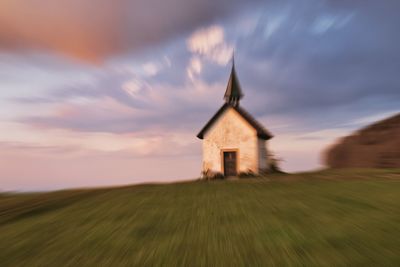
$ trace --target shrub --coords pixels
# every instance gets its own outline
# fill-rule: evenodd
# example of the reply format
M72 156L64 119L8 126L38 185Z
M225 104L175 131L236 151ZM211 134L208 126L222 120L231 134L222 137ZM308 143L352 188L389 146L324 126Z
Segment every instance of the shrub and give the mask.
M213 180L224 179L225 177L223 173L219 172L214 172L210 170L205 170L207 171L203 171L201 175L201 178L207 180Z
M279 165L283 160L282 158L277 157L274 153L270 152L269 151L268 158L268 163L267 161L268 167L268 173L284 173L281 169Z
M250 170L245 171L247 172L240 172L238 176L240 177L238 178L250 178L258 176L252 171Z
M217 173L214 173L213 177L211 178L215 180L218 179L224 179L225 178L224 174L220 172L215 172Z

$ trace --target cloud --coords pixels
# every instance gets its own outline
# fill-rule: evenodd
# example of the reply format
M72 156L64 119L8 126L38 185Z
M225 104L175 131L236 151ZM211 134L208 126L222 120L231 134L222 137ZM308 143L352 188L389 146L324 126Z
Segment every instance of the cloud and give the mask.
M222 65L226 65L232 57L233 49L233 45L226 42L224 32L224 30L221 26L215 25L207 28L203 28L198 30L191 35L187 40L187 44L189 51L198 55L202 56L207 59L218 64Z
M148 62L143 65L143 69L147 76L151 77L156 75L160 70L160 66L152 62ZM168 61L165 62L168 64Z
M147 90L145 89L149 86L146 83L138 79L133 78L133 79L130 80L122 84L122 89L130 96L134 98L138 97L142 91Z
M195 56L190 59L189 65L187 69L187 73L189 78L194 81L195 75L199 75L201 73L202 69L203 66L201 61L199 57Z
M337 115L322 114L331 117L330 122L337 124L344 119L353 120L368 113L383 112L387 109L392 110L399 99L397 72L399 65L397 49L400 45L395 22L399 19L392 11L396 4L388 5L373 4L357 5L336 4L329 1L314 6L311 0L299 3L291 1L273 5L269 3L242 13L242 17L234 17L211 24L207 27L201 27L174 41L173 45L166 43L142 56L124 56L124 63L115 61L101 70L89 75L90 83L79 83L63 85L54 93L20 99L37 103L48 100L55 102L76 101L80 99L98 99L109 98L139 114L140 118L132 116L128 118L114 118L109 122L105 119L93 119L87 124L53 120L46 116L30 116L26 121L54 125L68 125L74 129L116 131L135 130L134 125L122 126L128 120L139 120L141 126L170 123L177 124L167 117L194 111L209 115L219 106L230 70L224 65L231 56L231 46L235 42L237 50L237 70L245 95L243 103L255 116L293 116L310 127L324 126L327 120L318 115L321 110ZM211 103L195 98L198 92L204 92L204 97L214 98ZM377 7L387 12L384 20ZM239 27L244 22L253 26ZM365 27L372 31L364 31ZM80 69L81 74L87 72Z
M222 99L224 84L220 83L208 84L198 80L194 83L188 80L180 86L156 81L151 81L144 77L132 74L130 71L122 72L118 69L114 70L107 69L107 71L96 76L97 81L93 83L79 84L75 86L68 85L48 93L45 98L30 97L16 98L17 103L27 106L49 105L46 114L33 114L27 113L14 119L20 122L45 128L53 128L70 129L75 131L125 133L137 132L143 129L176 129L183 128L187 129L200 127L202 122L198 118L206 118L210 108L219 106L218 99ZM196 75L200 74L202 68L201 63L194 61L192 69Z
M396 112L400 98L398 71L400 67L400 40L397 27L400 23L397 11L400 6L398 1L367 1L361 4L355 1L263 1L256 4L242 1L167 1L114 1L117 20L106 27L99 18L106 0L95 1L101 11L93 16L96 23L87 22L92 6L83 9L75 15L72 11L83 3L93 4L92 0L57 2L67 11L62 16L55 3L50 4L43 10L28 12L33 2L25 1L27 9L16 16L23 2L6 0L0 3L13 8L0 9L0 88L0 119L1 163L8 159L13 170L1 165L1 178L23 176L14 162L41 166L40 170L30 168L37 178L46 173L48 165L58 165L53 174L61 173L64 158L58 154L74 157L67 163L83 173L69 173L68 176L87 177L124 176L155 178L156 171L146 170L144 166L162 166L163 174L169 170L172 178L179 176L181 162L189 163L182 176L190 177L198 174L200 159L200 144L194 135L223 103L222 99L230 69L228 64L234 44L236 52L236 67L245 96L241 103L276 136L271 141L272 150L285 159L284 166L286 170L302 170L318 166L319 152L337 136L344 135L390 112ZM100 66L49 55L44 49L50 49L80 58L92 60L108 58ZM21 54L6 54L5 47L20 47ZM97 176L84 163L102 166ZM44 52L21 53L22 48L39 48ZM38 21L52 21L43 30L39 31ZM47 18L48 8L52 10L55 18ZM78 24L64 25L66 21L75 20ZM140 10L127 6L140 3ZM52 25L58 26L59 33L53 33ZM157 10L148 8L157 3Z
M229 67L218 64L219 49L229 47L231 43L237 43L237 70L245 95L243 105L257 117L267 117L283 116L297 118L292 126L315 130L319 127L332 127L370 114L394 109L399 100L397 72L400 60L396 60L399 39L396 34L397 29L386 22L376 10L375 5L357 6L335 5L330 2L308 8L305 3L290 2L290 5L275 5L273 9L268 8L252 10L241 17L202 27L176 40L172 48L167 44L160 52L156 49L141 58L127 56L122 66L114 61L116 67L106 68L99 74L94 75L94 83L64 87L48 97L53 101L70 101L83 98L99 99L98 103L85 110L75 106L81 113L89 115L71 119L59 118L57 113L47 116L28 116L22 121L57 127L64 127L84 131L108 131L115 132L134 131L142 127L198 127L219 107L229 74ZM102 101L108 98L132 111L129 115L108 110L102 111ZM248 21L250 16L254 30L242 32L235 29L244 21ZM314 32L315 24L325 24L324 31ZM388 20L392 21L398 18L388 10ZM365 33L364 28L377 29ZM32 100L40 102L36 95ZM119 68L127 63L128 68ZM111 117L108 113L120 114ZM200 112L199 116L190 113Z
M149 157L137 157L131 156L132 151L119 151L103 153L96 151L87 151L78 154L72 153L67 149L63 151L58 148L47 147L43 148L34 148L23 145L6 145L0 143L1 152L0 157L0 191L18 190L27 191L64 189L74 187L110 186L159 181L167 182L188 179L196 177L200 168L200 156L188 155L178 159L173 156L165 156L153 155ZM148 166L157 166L152 168Z
M345 26L346 24L350 22L354 15L354 13L350 13L350 14L340 16L340 15L333 16L331 15L326 15L317 17L317 18L312 26L311 30L315 33L318 34L322 34L332 29L338 29Z
M400 21L393 11L394 6L400 6L394 2L388 4L368 2L364 5L356 5L334 4L330 2L314 6L308 6L303 3L291 3L290 9L284 7L268 11L260 17L254 32L237 40L238 61L237 68L246 96L244 102L251 98L249 102L258 116L278 114L297 117L302 120L313 120L317 128L325 123L328 113L336 112L336 118L330 123L338 123L342 120L351 119L384 110L391 110L400 99L399 82L395 73L399 66L398 49L400 42L396 26ZM284 15L276 29L266 36L261 34L268 28L271 17L280 16Z
M169 1L157 0L146 1L140 0L46 0L38 1L28 0L3 0L0 4L0 49L29 49L50 50L85 60L100 61L115 54L143 49L187 32L218 17L224 17L235 13L239 8L249 4L249 1L229 0L198 1L194 0L173 0Z

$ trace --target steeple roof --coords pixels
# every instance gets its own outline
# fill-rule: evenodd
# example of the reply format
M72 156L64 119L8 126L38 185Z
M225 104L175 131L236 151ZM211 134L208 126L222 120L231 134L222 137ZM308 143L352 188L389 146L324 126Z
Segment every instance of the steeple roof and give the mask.
M226 90L224 96L225 102L231 104L235 106L238 105L240 100L243 96L243 95L239 81L237 76L235 67L234 58L232 60L232 67Z

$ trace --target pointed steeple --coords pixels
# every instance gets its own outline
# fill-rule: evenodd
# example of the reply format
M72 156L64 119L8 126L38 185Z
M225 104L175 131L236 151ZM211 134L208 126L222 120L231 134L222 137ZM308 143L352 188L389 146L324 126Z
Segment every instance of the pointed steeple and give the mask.
M233 106L238 106L241 98L243 97L243 95L239 81L237 77L236 71L235 69L234 54L232 57L232 67L230 76L226 90L225 94L224 95L225 102Z

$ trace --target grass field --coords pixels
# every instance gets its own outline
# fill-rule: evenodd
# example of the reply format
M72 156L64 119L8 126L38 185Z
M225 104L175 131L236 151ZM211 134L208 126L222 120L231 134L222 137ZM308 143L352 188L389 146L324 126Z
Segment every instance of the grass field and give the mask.
M16 194L0 194L0 266L221 266L400 266L400 170L348 170L274 176L233 181L193 182L159 185L142 185L117 188L61 191L46 193Z

